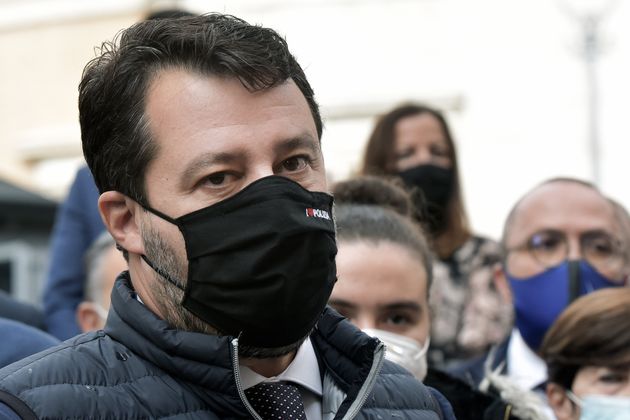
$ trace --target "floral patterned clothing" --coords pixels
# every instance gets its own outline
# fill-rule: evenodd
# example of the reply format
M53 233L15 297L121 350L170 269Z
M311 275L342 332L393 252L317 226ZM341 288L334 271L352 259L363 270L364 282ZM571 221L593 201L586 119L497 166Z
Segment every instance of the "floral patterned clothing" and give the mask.
M433 282L430 293L430 303L432 311L431 343L428 355L431 366L445 368L454 364L485 353L489 347L502 341L509 333L513 322L511 305L500 297L494 286L493 275L496 264L501 262L500 247L498 243L487 238L473 236L449 258L445 260L436 259L434 263Z

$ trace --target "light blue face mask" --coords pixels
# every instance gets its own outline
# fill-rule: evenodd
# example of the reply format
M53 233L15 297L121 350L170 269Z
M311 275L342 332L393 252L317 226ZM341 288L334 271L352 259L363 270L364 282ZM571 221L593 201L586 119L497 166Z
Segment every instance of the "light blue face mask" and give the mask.
M596 395L589 395L582 398L577 397L574 393L569 390L566 395L577 405L580 406L581 411L580 420L630 420L630 397L620 396Z

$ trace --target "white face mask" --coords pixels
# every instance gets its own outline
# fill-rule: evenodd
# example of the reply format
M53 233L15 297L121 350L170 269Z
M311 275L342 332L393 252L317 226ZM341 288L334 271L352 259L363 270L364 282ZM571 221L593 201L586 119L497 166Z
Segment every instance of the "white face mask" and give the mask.
M571 400L581 408L580 420L597 420L601 419L610 420L630 420L630 397L623 396L593 395L588 395L583 398L576 396L572 391L568 390L567 395Z
M427 371L427 352L429 345L429 339L428 337L423 345L413 339L397 334L382 330L374 329L365 329L362 331L371 336L380 339L386 346L386 359L398 364L411 372L417 379L421 381L425 378Z

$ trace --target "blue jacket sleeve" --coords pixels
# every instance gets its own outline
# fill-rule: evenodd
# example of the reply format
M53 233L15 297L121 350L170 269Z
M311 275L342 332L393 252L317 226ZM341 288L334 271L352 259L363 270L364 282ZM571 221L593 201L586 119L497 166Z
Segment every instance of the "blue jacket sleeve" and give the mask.
M15 320L32 326L42 330L46 330L43 313L40 309L30 304L16 300L4 291L0 290L0 317Z
M55 345L60 344L58 340L52 336L40 330L20 322L2 318L0 318L0 338L10 345L4 345L0 346L0 368L18 361L26 357L44 350Z
M66 199L59 208L52 236L49 270L44 291L43 301L47 327L48 331L59 339L64 340L80 333L75 314L76 308L83 298L85 273L84 264L84 253L97 236L105 229L98 210L98 200L99 194L89 169L85 167L79 170Z
M21 418L10 408L6 405L0 402L0 419L5 420L21 420Z
M443 418L445 420L456 420L456 418L452 407L450 403L440 392L435 389L431 387L427 386L427 387L435 399L438 403L442 412Z

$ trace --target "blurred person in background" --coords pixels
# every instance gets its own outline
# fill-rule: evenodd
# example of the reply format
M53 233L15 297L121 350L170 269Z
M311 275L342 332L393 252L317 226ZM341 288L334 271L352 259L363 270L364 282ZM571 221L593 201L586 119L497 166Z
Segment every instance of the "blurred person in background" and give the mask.
M110 305L110 297L114 282L120 273L128 268L122 253L116 248L115 239L105 230L90 247L86 253L86 272L85 295L84 299L77 308L77 322L83 332L98 330L104 327Z
M417 207L420 212L417 218L426 228L430 236L430 243L437 257L434 264L431 297L433 312L429 358L431 365L446 366L484 353L490 346L503 340L511 326L510 309L495 290L492 280L494 265L500 261L500 247L495 241L473 234L470 229L464 205L455 144L445 118L439 111L423 105L409 104L397 107L379 118L368 140L361 173L385 176L397 176L418 193Z
M15 362L53 346L60 342L56 338L38 329L24 323L13 320L0 317L0 337L2 341L0 345L0 368Z
M16 299L3 290L0 290L0 318L5 318L21 322L39 329L46 331L46 327L42 310L34 305L24 302L22 302Z
M430 346L431 311L429 307L429 292L432 279L432 256L421 228L413 218L413 204L411 198L399 183L379 177L365 176L338 183L333 188L338 245L337 266L338 279L330 299L330 305L364 331L383 340L387 346L386 357L406 368L426 384L440 391L451 402L456 418L462 420L503 419L518 418L519 408L506 404L499 399L476 391L467 384L443 372L427 366L427 350Z
M627 285L629 276L627 230L616 206L591 184L573 178L555 178L542 183L526 194L515 205L507 217L503 231L504 260L496 275L497 289L514 304L515 326L510 336L485 356L453 369L454 373L482 389L503 394L518 390L531 390L543 398L547 375L545 363L539 356L540 346L545 334L562 311L579 296L604 288L617 288Z
M83 297L83 286L86 274L85 272L84 253L98 236L106 230L101 218L97 205L99 194L91 174L87 167L83 167L78 171L67 196L59 208L51 239L50 258L50 263L43 296L44 309L46 316L46 322L49 333L62 340L75 336L81 332L76 320L76 310Z
M82 332L82 328L77 322L77 309L85 294L84 287L86 276L84 258L86 251L105 229L97 205L99 194L92 175L87 167L82 167L78 171L66 197L59 208L52 234L50 263L44 289L43 302L47 329L49 333L62 340L72 337ZM164 9L151 12L146 16L145 20L186 17L195 14L179 9Z
M546 389L549 404L558 420L626 420L630 419L630 288L599 290L576 300L561 314L548 331L540 348L540 353L547 366L548 378Z
M622 239L623 244L625 244L625 249L627 253L630 253L630 249L627 248L630 247L630 215L624 206L617 201L609 197L607 198L613 207L615 212L615 217L619 226L619 234ZM628 266L623 269L624 272L630 273L630 255L625 262Z

